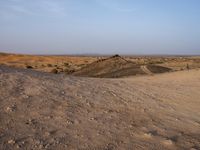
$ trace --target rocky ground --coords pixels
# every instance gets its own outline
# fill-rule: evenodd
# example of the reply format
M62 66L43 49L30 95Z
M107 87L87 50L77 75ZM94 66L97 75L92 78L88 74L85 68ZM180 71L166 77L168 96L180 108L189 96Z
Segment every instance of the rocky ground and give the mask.
M0 149L4 150L15 149L60 149L75 150L73 149L88 150L141 149L181 149L200 150L200 70L196 70L184 71L139 77L133 77L121 79L99 79L67 76L62 74L58 75L38 72L31 70L15 69L3 66L0 66Z

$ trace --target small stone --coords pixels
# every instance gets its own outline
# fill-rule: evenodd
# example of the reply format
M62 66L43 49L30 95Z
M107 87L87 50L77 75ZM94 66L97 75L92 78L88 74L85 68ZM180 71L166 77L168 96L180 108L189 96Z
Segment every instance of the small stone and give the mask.
M11 145L15 144L15 141L11 139L11 140L8 141L8 144L13 144Z
M152 134L150 133L145 133L144 136L146 138L152 138Z
M46 150L50 145L48 144L46 144L45 146Z
M47 116L46 119L52 119L54 117L50 115L51 116Z
M69 145L65 144L64 147L67 148L68 146Z
M6 110L8 112L12 112L13 111L11 107L7 107Z
M36 139L35 144L39 145L41 143L38 139L37 141Z
M50 136L50 132L46 132L43 134L47 137Z
M39 147L41 150L44 146L40 144Z
M12 112L16 110L16 105L11 105L13 106L10 106L6 108L6 112Z
M73 122L69 120L68 120L65 122L69 125L73 124Z
M173 143L173 141L169 139L166 139L162 142L166 145L172 145Z
M20 145L16 145L17 150L18 149L22 147Z
M31 96L25 95L23 95L24 100L25 99L27 99Z
M91 120L96 120L93 118L93 117L89 119Z

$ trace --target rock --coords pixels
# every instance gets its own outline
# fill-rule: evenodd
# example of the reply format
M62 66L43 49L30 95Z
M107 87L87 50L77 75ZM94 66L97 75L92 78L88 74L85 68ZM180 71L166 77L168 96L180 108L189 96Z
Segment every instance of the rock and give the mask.
M173 143L173 141L169 139L165 139L163 142L163 144L168 145L172 145Z
M38 146L40 150L41 149L45 147L41 144Z
M47 137L50 136L50 132L46 132L43 134Z
M6 110L8 112L12 112L13 111L11 107L7 107Z
M18 149L22 146L19 145L17 145L16 148Z
M12 139L8 141L8 144L12 144L11 145L15 144L15 141Z
M27 99L31 97L27 95L26 95L21 96L25 99Z
M50 145L51 144L46 144L45 147L46 150Z
M16 110L16 105L11 105L13 106L10 106L6 108L6 112L12 112Z

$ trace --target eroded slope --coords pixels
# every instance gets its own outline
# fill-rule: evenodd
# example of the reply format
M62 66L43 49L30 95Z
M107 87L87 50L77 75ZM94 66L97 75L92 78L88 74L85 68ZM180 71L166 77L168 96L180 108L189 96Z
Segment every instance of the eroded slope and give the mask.
M149 72L154 73L163 73L171 71L171 69L165 67L153 65L143 66L128 60L118 55L116 55L105 59L99 60L87 65L84 67L74 72L73 75L77 76L88 77L107 78L116 78L127 77L132 76L149 74Z

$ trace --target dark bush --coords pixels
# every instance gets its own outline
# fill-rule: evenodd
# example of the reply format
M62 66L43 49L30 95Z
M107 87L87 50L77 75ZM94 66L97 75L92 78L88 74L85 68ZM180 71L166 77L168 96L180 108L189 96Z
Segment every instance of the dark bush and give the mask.
M52 68L51 73L57 74L58 72L58 70L57 69L53 69Z
M64 66L67 66L65 67L69 66L69 63L64 63Z
M71 74L75 72L75 70L73 69L64 69L64 72L67 74Z
M33 69L33 67L29 65L27 65L26 68L29 69Z
M51 64L47 64L48 67L53 67L53 65Z

